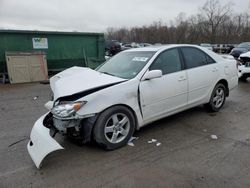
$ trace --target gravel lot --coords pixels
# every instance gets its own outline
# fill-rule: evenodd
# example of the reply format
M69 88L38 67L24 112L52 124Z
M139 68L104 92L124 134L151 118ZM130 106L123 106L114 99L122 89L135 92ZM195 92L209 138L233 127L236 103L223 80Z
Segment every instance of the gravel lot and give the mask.
M220 187L250 187L250 83L240 83L238 87L232 91L223 109L218 113L207 113L204 108L200 106L156 122L135 133L139 139L134 141L135 147L128 146L112 152L103 151L93 144L89 145L79 146L67 139L59 137L60 143L67 149L50 154L45 160L41 170L36 169L27 151L26 147L31 129L36 119L46 112L43 105L49 98L49 85L37 84L0 85L0 184L0 188L11 187L87 187L120 187L124 188L135 187ZM146 143L153 138L162 143L158 146ZM213 134L217 135L217 140L210 139ZM38 96L37 100L33 99Z

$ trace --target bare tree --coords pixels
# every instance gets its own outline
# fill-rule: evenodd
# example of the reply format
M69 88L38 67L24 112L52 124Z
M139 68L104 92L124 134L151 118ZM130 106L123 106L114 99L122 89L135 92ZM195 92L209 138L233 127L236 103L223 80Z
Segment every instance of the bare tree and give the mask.
M250 41L250 13L234 14L232 12L230 4L221 5L218 0L208 0L200 10L198 14L193 15L187 18L185 13L181 13L168 25L163 23L162 20L153 22L151 25L139 27L125 28L108 28L106 34L106 39L115 39L124 42L135 42L160 43L164 44L171 43L182 43L199 44L203 42L217 43L224 44L232 44L239 43L245 41Z
M205 16L204 29L206 29L208 34L210 34L210 42L213 43L215 42L217 31L221 23L222 24L223 24L228 16L230 16L230 15L232 11L230 3L222 6L219 2L218 0L208 0L204 5L201 10L201 16Z

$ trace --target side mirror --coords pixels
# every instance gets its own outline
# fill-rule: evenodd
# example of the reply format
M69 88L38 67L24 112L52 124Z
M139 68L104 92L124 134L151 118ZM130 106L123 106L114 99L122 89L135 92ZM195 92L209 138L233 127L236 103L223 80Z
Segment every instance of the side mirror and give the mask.
M147 72L146 71L145 75L144 75L142 80L149 80L162 77L162 71L160 70L152 70Z

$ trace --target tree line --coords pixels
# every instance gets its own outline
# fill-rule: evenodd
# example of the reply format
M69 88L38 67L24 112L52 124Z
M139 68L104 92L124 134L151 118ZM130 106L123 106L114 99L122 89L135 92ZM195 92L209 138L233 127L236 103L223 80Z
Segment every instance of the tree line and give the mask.
M107 39L113 39L124 42L153 43L151 44L158 43L166 44L181 43L198 44L202 43L221 44L237 44L244 41L250 41L250 14L246 12L245 13L235 14L232 10L232 4L222 4L217 0L209 0L199 9L198 13L187 18L186 19L185 13L180 13L176 18L170 25L165 24L164 25L162 21L154 22L151 25L139 27L125 28L108 28L105 34Z

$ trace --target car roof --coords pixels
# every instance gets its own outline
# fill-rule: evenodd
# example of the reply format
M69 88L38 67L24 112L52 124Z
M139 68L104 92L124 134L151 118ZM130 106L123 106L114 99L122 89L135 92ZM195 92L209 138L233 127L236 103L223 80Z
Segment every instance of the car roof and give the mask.
M170 44L166 45L155 45L154 47L154 45L146 47L140 48L133 48L125 51L131 51L129 52L136 51L141 51L139 52L143 51L147 52L148 51L155 52L168 49L176 47L200 47L197 45L181 44Z

